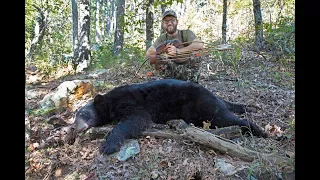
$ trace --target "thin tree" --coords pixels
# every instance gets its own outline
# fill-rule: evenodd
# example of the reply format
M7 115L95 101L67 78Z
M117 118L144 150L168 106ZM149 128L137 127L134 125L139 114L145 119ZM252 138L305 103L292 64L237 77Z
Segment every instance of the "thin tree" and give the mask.
M227 21L227 0L223 0L223 15L222 30L222 42L220 43L225 44L226 42L226 37Z
M117 1L116 18L116 24L114 40L113 54L117 56L123 48L124 38L124 27L125 23L124 20L125 4L125 0L119 0Z
M80 12L79 11L80 27L79 47L79 56L76 62L76 72L80 72L89 67L91 57L89 56L91 55L90 50L90 37L89 39L90 33L90 0L80 0L79 8Z
M111 33L113 30L114 25L113 27L114 8L114 0L107 0L107 7L106 7L107 9L106 14L107 12L106 17L106 35L109 37L111 37Z
M77 2L76 0L72 0L72 18L73 24L72 22L73 30L73 58L72 62L74 66L74 69L76 69L77 61L79 57L79 49L78 32L78 9Z
M260 4L260 0L253 0L253 9L255 24L255 47L258 52L262 49L264 48L264 44L263 29L263 24L261 10Z
M161 4L161 18L162 16L162 15L165 11L167 6L165 5L167 4ZM165 33L166 32L163 28L162 23L162 19L161 19L159 27L160 27L160 31L161 33Z
M146 51L152 44L152 43L154 36L153 24L154 14L154 0L148 0L146 6Z
M100 22L100 15L102 0L96 0L96 4L95 19L95 29L96 27L95 40L98 45L102 44L101 43L101 37L102 39L101 35L102 37Z

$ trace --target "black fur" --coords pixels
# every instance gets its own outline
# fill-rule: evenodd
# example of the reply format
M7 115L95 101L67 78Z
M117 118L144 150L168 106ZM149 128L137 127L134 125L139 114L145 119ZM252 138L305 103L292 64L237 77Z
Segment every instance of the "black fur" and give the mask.
M109 136L100 148L100 153L109 154L118 151L123 143L125 139L140 136L141 132L148 128L152 122L156 123L163 124L172 119L183 119L188 123L192 123L196 126L202 126L202 122L207 120L211 121L211 127L222 127L236 125L250 128L254 136L267 137L267 134L258 126L252 122L244 119L240 119L231 112L244 113L245 109L244 105L240 105L228 102L219 98L202 86L195 83L172 79L165 79L163 80L158 80L146 83L127 85L118 87L103 95L97 95L93 100L79 110L76 114L74 126L78 131L82 131L94 126L101 126L115 120L119 122L113 129Z

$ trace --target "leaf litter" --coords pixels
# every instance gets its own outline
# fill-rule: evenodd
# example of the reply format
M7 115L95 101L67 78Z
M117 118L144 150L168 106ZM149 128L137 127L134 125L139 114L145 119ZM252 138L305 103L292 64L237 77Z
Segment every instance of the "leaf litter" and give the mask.
M276 73L278 64L272 61L254 58L252 54L243 56L238 67L239 71L232 71L232 67L206 58L203 64L205 70L199 83L226 100L238 103L252 104L261 108L255 112L247 113L241 116L255 122L266 129L274 138L263 139L259 138L247 139L240 143L244 146L264 152L276 152L291 157L292 161L282 167L276 167L271 164L266 164L258 160L248 163L192 142L184 142L173 139L154 138L149 136L137 138L140 152L123 161L110 156L102 156L97 153L99 146L103 139L77 139L73 145L62 144L54 140L48 145L47 139L59 129L46 121L51 117L43 116L37 116L29 112L39 107L37 103L49 92L66 80L90 78L86 74L70 75L60 79L28 85L28 89L34 89L39 93L26 99L26 122L27 131L29 136L26 141L25 162L25 179L79 179L84 180L97 179L203 179L245 179L252 177L259 179L277 179L280 172L282 179L294 179L294 172L295 140L294 127L295 115L294 68L286 68L293 76L284 78L281 82L272 79L272 73ZM110 85L97 89L97 93L104 93L117 86L129 83L141 82L159 78L154 71L150 71L150 67L142 68L135 79L130 82L130 78L136 71L135 67L128 66L109 70L102 74L94 77L97 81L101 81ZM89 97L85 99L75 101L72 110L59 118L70 124L74 113ZM41 148L43 144L47 144L46 148Z

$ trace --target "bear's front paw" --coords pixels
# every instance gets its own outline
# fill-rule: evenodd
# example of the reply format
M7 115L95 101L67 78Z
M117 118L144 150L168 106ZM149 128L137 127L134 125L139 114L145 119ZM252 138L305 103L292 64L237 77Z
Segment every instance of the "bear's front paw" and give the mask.
M102 154L111 154L120 150L121 145L116 143L109 143L106 141L104 141L101 145L99 151Z

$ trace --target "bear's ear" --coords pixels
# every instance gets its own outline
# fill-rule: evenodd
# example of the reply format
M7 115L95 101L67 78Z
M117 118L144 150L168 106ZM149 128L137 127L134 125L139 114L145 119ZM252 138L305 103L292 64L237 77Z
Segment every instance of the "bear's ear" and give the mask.
M102 105L106 102L104 102L104 98L103 95L97 94L94 99L94 105Z

